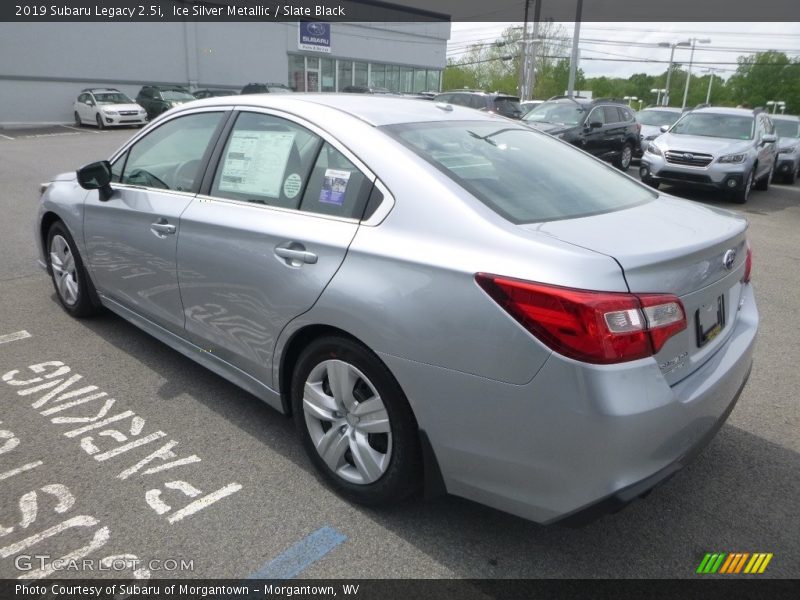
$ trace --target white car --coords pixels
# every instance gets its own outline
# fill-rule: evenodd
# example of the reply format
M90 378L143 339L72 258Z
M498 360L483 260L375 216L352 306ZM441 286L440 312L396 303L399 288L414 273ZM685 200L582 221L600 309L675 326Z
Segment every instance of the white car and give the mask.
M79 127L87 123L95 125L101 129L106 127L131 125L142 126L148 121L145 109L131 99L126 95L118 90L111 88L99 88L97 89L84 89L80 94L74 104L74 116L75 124Z

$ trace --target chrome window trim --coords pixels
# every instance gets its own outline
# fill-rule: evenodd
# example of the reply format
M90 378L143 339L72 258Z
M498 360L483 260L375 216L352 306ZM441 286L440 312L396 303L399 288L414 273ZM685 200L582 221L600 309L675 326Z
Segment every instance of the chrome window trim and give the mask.
M224 203L244 206L255 209L262 210L267 210L290 214L294 214L304 216L355 224L361 223L358 219L324 214L283 207L242 200L197 194L195 197L198 202Z

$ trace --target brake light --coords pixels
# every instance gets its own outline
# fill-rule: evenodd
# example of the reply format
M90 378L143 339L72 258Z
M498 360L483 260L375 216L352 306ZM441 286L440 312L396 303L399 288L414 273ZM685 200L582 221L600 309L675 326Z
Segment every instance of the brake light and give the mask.
M752 266L752 249L748 239L747 243L745 269L742 279L742 283L748 283L750 282Z
M612 364L648 357L658 352L669 338L685 328L687 324L682 304L676 296L663 294L636 294L592 291L560 287L524 281L478 272L475 277L478 284L486 293L526 329L554 351L580 361L597 364Z

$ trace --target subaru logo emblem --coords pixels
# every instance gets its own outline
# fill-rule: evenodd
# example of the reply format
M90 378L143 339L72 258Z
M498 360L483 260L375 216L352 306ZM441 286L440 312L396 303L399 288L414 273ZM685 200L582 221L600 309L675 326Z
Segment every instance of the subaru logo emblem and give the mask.
M690 161L694 159L694 155L690 153L684 153L683 156L684 159L688 161Z
M735 262L736 255L736 251L734 249L730 249L725 252L723 259L723 264L727 270L731 270Z
M314 35L323 35L325 32L325 25L321 23L309 23L307 26L309 32Z

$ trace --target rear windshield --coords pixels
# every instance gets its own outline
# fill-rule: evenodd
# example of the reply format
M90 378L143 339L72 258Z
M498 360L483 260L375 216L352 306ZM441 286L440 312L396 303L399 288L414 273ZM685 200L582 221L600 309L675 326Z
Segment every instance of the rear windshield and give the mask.
M523 112L518 99L513 97L497 97L494 102L496 111L502 115L507 116L521 117Z
M190 94L185 92L173 90L162 90L161 93L163 99L168 101L187 100L194 100L195 98Z
M645 110L636 114L636 121L643 125L656 126L670 125L674 124L681 115L681 112L673 111L651 110Z
M539 122L561 124L570 126L574 126L581 122L585 113L584 109L579 105L573 102L544 102L533 109L524 116L522 120L533 122Z
M753 131L755 121L753 117L711 113L688 113L673 126L669 133L677 134L748 140L753 138Z
M475 121L459 122L434 122L385 126L383 129L448 176L497 213L512 222L519 224L581 217L628 208L654 199L658 194L607 165L550 136L524 127Z

